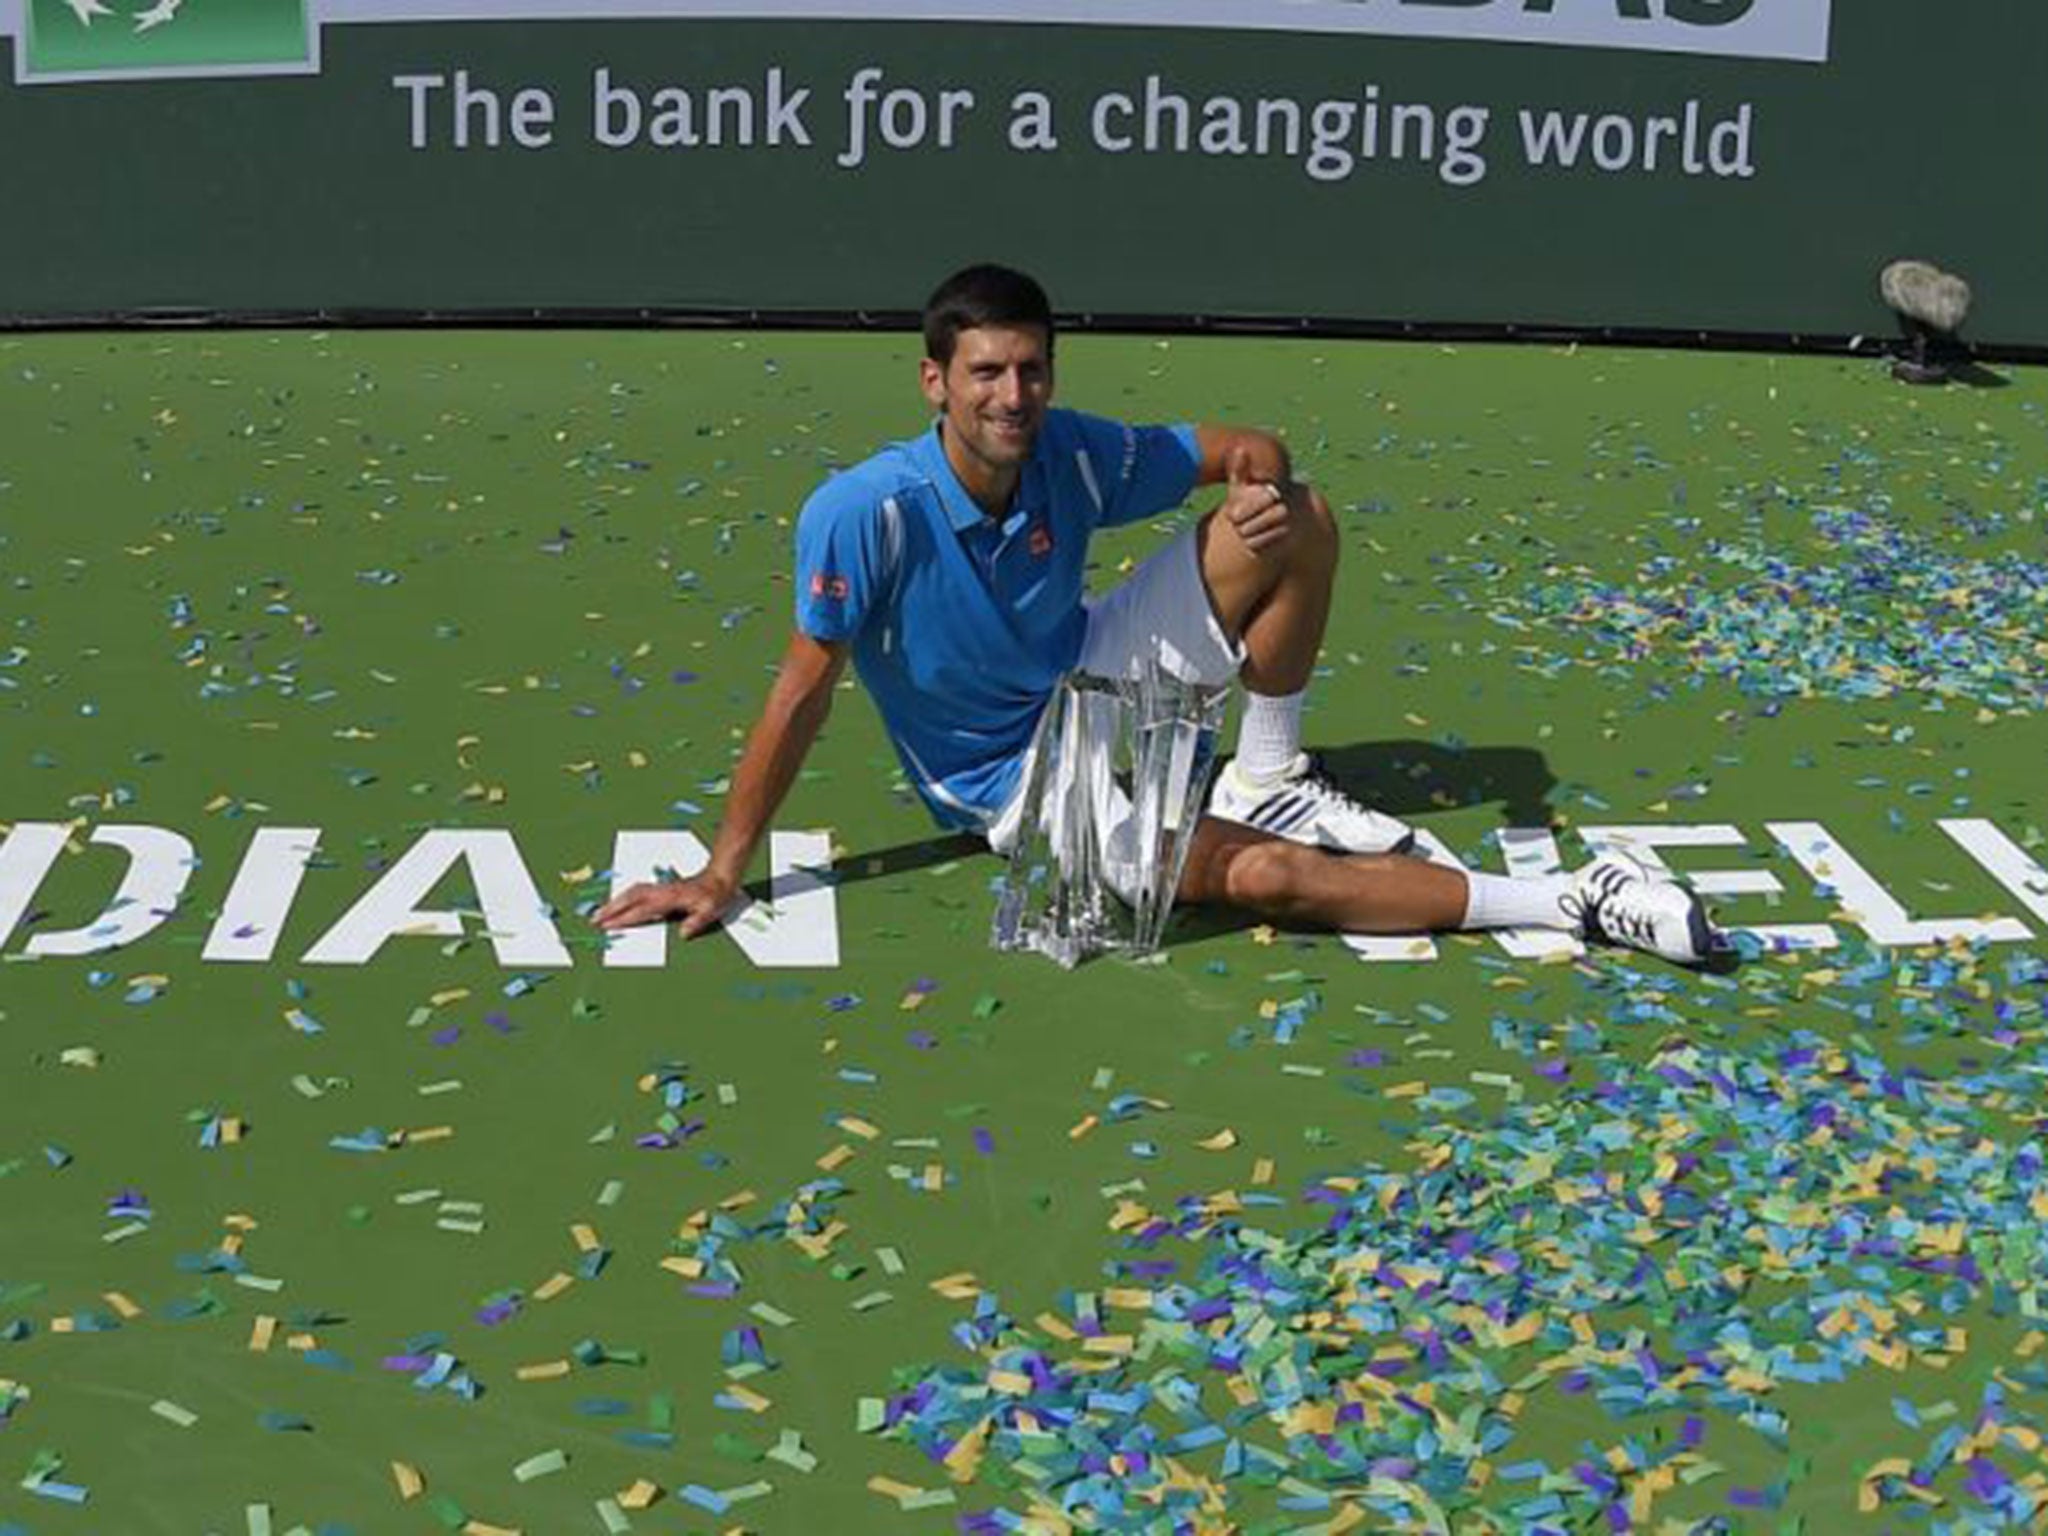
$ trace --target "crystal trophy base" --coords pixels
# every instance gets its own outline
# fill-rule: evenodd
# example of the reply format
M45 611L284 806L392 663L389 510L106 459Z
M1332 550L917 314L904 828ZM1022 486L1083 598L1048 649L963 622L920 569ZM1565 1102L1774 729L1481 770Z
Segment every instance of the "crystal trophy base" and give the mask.
M1113 679L1075 672L1063 680L1041 718L1025 783L1022 820L997 902L990 941L999 951L1034 950L1069 968L1101 952L1147 955L1159 949L1195 829L1205 805L1229 688L1182 682L1154 663L1135 679Z

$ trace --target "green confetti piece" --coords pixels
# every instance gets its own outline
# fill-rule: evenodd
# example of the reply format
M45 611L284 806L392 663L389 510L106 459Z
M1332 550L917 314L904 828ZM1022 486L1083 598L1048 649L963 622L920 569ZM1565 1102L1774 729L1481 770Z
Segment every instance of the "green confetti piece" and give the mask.
M245 1509L247 1536L272 1536L273 1522L271 1507L266 1504L249 1504Z
M101 1235L103 1243L116 1244L150 1231L148 1224L139 1222L129 1222L112 1229Z
M482 1221L441 1217L436 1219L436 1226L443 1230L471 1235L480 1234L485 1231L486 1224Z
M852 1310L864 1313L888 1304L894 1299L893 1294L886 1290L875 1290L855 1299L850 1305Z
M234 1282L243 1287L268 1293L277 1293L284 1289L285 1283L282 1279L246 1273L238 1273L233 1276Z
M758 1302L751 1305L748 1309L751 1315L776 1327L789 1327L797 1320L793 1316L765 1302Z
M1096 1069L1092 1076L1090 1086L1093 1091L1105 1091L1113 1085L1115 1078L1115 1068L1104 1066Z
M151 1404L150 1411L157 1416L164 1419L180 1428L190 1428L198 1422L198 1416L182 1406L170 1400L160 1399Z
M651 1395L648 1403L647 1420L649 1428L661 1432L671 1431L674 1427L675 1411L674 1397L671 1393L664 1392Z
M569 1458L558 1447L534 1455L517 1464L513 1469L513 1475L516 1481L522 1484L566 1470Z
M412 1029L420 1028L433 1018L434 1010L430 1007L423 1005L412 1010L407 1020L406 1027Z
M892 1247L883 1247L876 1250L877 1257L885 1273L891 1276L901 1276L905 1271L905 1265L898 1251Z
M299 1415L280 1411L265 1411L258 1421L265 1430L278 1433L311 1432L313 1428L311 1421Z
M722 1106L730 1107L738 1103L738 1090L734 1085L722 1082L716 1085L716 1094L718 1101Z
M587 1138L587 1144L595 1145L608 1143L615 1138L617 1130L616 1123L608 1123Z
M719 1496L729 1504L746 1502L772 1494L774 1490L773 1484L762 1479L730 1489L719 1490Z
M857 1402L856 1431L863 1434L872 1433L882 1428L886 1421L886 1403L882 1398L862 1397Z
M991 994L984 994L977 999L971 1010L973 1017L980 1019L991 1018L1002 1006L1000 999Z
M819 1458L803 1448L800 1432L785 1428L780 1432L777 1444L765 1453L769 1458L800 1472L808 1474L815 1469Z
M623 1536L632 1530L631 1520L611 1497L597 1500L594 1506L600 1521L604 1526L608 1536Z
M610 1179L605 1182L596 1198L596 1203L601 1207L614 1207L624 1192L624 1182L618 1179Z
M461 1090L464 1085L460 1079L448 1079L420 1085L416 1092L422 1096L436 1096Z
M764 1453L741 1437L725 1432L714 1436L713 1447L722 1455L730 1459L751 1463L760 1461Z
M943 1488L922 1491L902 1497L899 1501L899 1508L905 1511L915 1511L954 1505L958 1501L954 1490Z
M423 1188L399 1192L394 1197L394 1202L403 1206L423 1204L441 1198L442 1192L439 1188Z
M436 1494L428 1497L426 1507L436 1520L445 1528L452 1531L458 1531L468 1523L468 1517L463 1507L449 1496Z

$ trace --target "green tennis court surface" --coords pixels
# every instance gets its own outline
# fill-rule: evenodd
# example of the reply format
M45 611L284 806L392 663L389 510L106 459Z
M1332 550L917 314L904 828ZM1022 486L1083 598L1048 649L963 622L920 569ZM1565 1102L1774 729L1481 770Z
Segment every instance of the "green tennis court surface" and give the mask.
M931 830L851 687L782 816L786 898L654 965L609 964L587 923L627 833L673 856L714 831L732 758L787 633L790 516L823 472L922 425L909 339L795 334L186 334L0 339L0 1008L0 1530L16 1533L1610 1530L1967 1530L2024 1527L2044 1503L2043 1155L2048 455L2042 379L1910 394L1869 363L1625 352L1076 337L1061 343L1063 401L1116 415L1279 424L1343 517L1346 562L1309 728L1343 779L1489 869L1513 846L1574 865L1617 827L1714 890L1723 922L1764 934L1728 973L1696 976L1621 953L1531 959L1475 938L1379 948L1183 914L1159 963L1058 968L986 948L995 861ZM1156 527L1102 540L1099 578L1156 544Z

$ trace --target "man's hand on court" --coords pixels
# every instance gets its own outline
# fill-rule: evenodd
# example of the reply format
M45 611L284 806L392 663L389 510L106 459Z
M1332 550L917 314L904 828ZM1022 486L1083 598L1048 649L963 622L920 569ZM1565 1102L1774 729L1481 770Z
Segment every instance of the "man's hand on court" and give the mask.
M1294 526L1296 516L1306 508L1307 488L1297 483L1280 484L1253 477L1249 454L1239 450L1228 462L1229 484L1220 511L1249 551L1258 556L1286 539Z
M592 916L594 925L611 932L652 923L679 919L678 932L686 939L693 938L715 926L738 894L737 883L708 872L687 879L633 885L610 900Z

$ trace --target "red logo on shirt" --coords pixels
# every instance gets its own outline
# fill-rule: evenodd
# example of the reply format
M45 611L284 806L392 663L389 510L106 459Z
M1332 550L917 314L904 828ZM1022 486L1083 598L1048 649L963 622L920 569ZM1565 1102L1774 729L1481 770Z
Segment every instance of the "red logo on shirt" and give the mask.
M811 578L809 590L813 597L844 601L850 596L850 584L845 577L816 573Z
M1054 539L1048 524L1040 523L1033 527L1028 540L1028 550L1034 557L1043 557L1054 549Z

